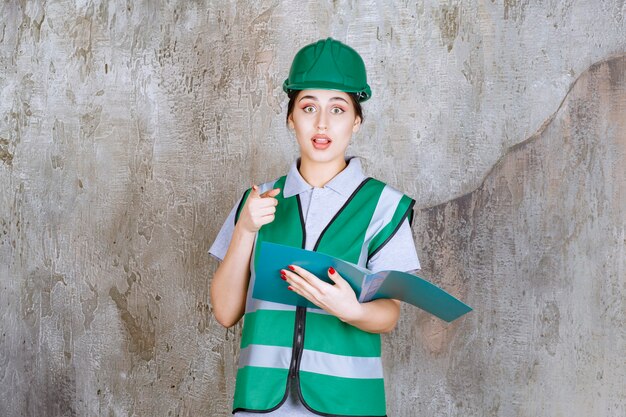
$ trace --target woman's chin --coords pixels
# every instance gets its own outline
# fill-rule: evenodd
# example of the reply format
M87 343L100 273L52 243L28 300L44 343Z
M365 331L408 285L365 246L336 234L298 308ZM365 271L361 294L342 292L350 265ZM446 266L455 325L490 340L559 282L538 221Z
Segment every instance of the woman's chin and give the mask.
M320 151L314 151L307 154L302 154L301 156L302 158L314 163L328 163L333 162L340 159L345 159L343 154L339 154L335 153Z

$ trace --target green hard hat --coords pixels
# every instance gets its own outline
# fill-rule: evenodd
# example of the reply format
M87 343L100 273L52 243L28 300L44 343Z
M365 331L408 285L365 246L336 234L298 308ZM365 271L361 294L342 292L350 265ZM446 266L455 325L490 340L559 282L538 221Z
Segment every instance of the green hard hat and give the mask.
M299 50L294 58L288 77L283 84L283 90L288 93L293 90L318 89L336 90L356 94L359 102L363 102L371 97L371 90L367 82L365 66L361 56L352 48L340 42L329 37L306 46Z

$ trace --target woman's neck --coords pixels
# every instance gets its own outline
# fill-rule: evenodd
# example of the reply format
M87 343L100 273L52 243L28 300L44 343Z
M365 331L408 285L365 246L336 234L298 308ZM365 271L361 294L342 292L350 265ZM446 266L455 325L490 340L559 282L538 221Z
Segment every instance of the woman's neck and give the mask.
M317 162L302 158L298 167L301 175L307 183L314 187L321 188L331 180L345 168L347 164L344 158L326 162Z

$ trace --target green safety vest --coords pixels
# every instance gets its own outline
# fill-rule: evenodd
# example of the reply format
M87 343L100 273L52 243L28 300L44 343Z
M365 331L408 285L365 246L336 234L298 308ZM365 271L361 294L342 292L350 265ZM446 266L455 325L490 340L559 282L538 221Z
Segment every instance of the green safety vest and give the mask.
M380 335L363 331L321 310L280 304L252 298L255 281L255 266L263 261L254 249L241 344L240 362L236 382L233 411L271 411L280 407L287 397L291 378L295 380L299 389L297 393L305 407L318 414L337 416L386 416ZM357 188L323 231L313 249L364 267L369 259L389 241L407 216L412 220L414 200L377 180L368 177ZM264 241L305 248L305 228L299 195L284 198L282 192L287 177L282 177L267 189L280 188L274 221L263 226L257 234L255 246ZM244 195L236 215L235 222L249 194L249 189Z

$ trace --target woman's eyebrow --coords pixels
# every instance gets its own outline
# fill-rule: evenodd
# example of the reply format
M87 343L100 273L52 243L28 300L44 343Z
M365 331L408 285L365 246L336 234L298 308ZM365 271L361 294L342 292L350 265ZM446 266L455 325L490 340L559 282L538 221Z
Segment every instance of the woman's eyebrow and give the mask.
M297 101L301 101L305 99L310 99L314 101L319 102L318 98L314 96L308 95L302 97ZM338 97L333 97L329 99L329 101L338 100L344 101L346 104L347 102L344 98L337 96Z

